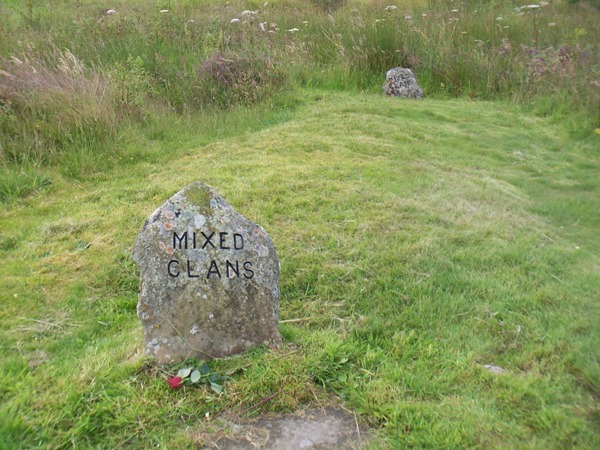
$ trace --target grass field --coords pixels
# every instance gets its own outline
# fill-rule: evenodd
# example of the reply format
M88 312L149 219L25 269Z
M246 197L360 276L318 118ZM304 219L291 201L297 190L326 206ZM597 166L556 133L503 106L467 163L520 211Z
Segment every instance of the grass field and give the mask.
M533 9L510 0L481 1L419 0L389 2L360 0L238 1L158 0L154 2L116 0L106 7L93 0L6 0L0 4L0 162L0 201L12 200L48 184L52 180L45 167L60 167L63 174L76 180L110 166L122 141L132 139L130 135L183 120L220 122L223 111L272 102L277 110L300 90L317 88L336 91L378 92L386 70L396 66L411 67L428 97L512 101L537 114L562 122L577 137L588 137L600 124L600 33L597 1L555 0Z
M268 2L119 1L100 6L93 0L6 1L0 4L0 295L0 448L200 448L227 431L227 423L312 407L341 405L374 430L370 448L600 448L600 104L598 4L594 1L554 1L535 9L508 1L279 1ZM139 274L129 255L138 232L154 209L191 181L206 181L241 213L263 226L274 240L281 263L281 348L259 348L237 357L209 362L213 372L229 376L220 395L204 386L171 390L165 380L182 366L159 367L145 358L136 307ZM421 102L384 98L379 92L385 70L398 64L413 68L428 97ZM503 367L503 375L487 371L484 365Z
M2 296L0 433L3 447L149 447L184 448L202 444L203 433L220 423L205 417L253 417L264 409L276 412L335 403L334 394L377 431L373 447L463 447L596 448L599 442L599 240L598 139L574 141L564 129L507 104L455 100L408 102L367 95L312 91L290 112L266 126L198 146L188 143L150 161L131 161L79 183L59 177L43 192L4 208L1 214ZM260 349L240 357L212 362L212 370L233 372L220 397L203 388L171 391L162 377L166 374L143 359L140 326L135 313L138 275L129 255L136 233L156 206L192 180L204 180L218 190L234 207L266 228L275 241L281 261L281 327L286 344L278 350ZM508 369L502 376L486 372L484 363Z

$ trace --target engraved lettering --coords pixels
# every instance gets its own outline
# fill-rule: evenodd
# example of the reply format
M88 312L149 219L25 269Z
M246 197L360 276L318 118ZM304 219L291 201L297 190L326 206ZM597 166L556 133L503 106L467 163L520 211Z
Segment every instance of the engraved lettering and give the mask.
M225 239L228 234L227 232L221 232L219 233L220 241L220 249L230 249L230 247L224 245L225 243Z
M172 273L171 268L173 264L178 265L179 265L179 261L177 260L170 260L168 264L168 272L169 276L174 277L174 278L178 277L180 272L179 273L179 269L176 274Z
M237 250L242 250L244 247L244 242L242 234L234 233L233 237L234 243L234 249ZM239 237L239 241L238 243L238 239Z
M205 241L202 247L202 249L206 249L204 248L209 244L214 248L216 248L212 241L213 236L214 238L215 232L211 233L208 237L204 232L201 232L205 239Z
M196 275L192 274L192 269L190 264L190 260L187 260L187 269L188 277L191 278L199 278L200 276L201 275Z
M252 279L254 276L254 271L249 267L252 267L252 262L248 261L245 261L243 265L245 273L244 272L244 277L248 279Z
M219 277L217 278L221 278L221 275L216 262L213 260L212 259L207 275L207 279L210 279L211 274L215 274Z
M189 231L177 234L174 230L172 240L173 246L170 254L175 250L184 250L200 248L199 244L203 242L201 248L205 249L211 248L218 250L243 250L245 245L243 234L238 233L214 231L215 232ZM206 278L210 279L212 275L222 279L222 270L225 269L225 276L230 279L237 278L252 279L255 275L252 261L246 261L242 263L236 260L225 260L223 268L223 262L217 259L211 261L206 272ZM194 259L185 261L183 269L180 267L182 263L176 259L168 261L167 269L169 277L176 278L182 273L186 273L188 278L200 278L198 271L205 272L197 264ZM202 236L203 241L196 240Z
M179 249L182 249L182 242L184 243L184 247L187 251L188 247L188 239L187 232L184 232L182 236L180 238L175 231L174 233L173 231L173 248L176 249L177 247L177 240L179 244Z
M226 267L227 277L230 278L234 278L233 273L236 277L240 277L239 265L239 261L235 261L235 268L233 265L229 260L226 260Z

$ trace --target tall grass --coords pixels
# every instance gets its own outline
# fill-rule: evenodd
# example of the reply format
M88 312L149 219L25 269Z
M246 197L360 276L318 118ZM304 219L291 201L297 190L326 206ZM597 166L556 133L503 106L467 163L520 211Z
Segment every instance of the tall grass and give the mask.
M117 119L114 105L108 97L109 81L96 71L88 71L84 64L68 50L62 51L55 48L50 58L53 62L45 61L32 52L2 60L0 99L2 110L0 121L3 138L0 147L0 161L14 165L55 163L59 154L67 147L82 146L92 149L101 147L114 132Z
M377 89L383 73L395 64L412 68L429 94L462 95L486 99L504 99L528 102L540 97L556 97L562 104L567 97L570 111L584 111L589 115L590 125L600 120L600 91L598 65L600 61L597 46L598 32L591 19L597 20L599 13L558 4L514 10L514 2L490 2L470 1L458 3L432 0L417 8L376 8L371 4L340 11L328 21L319 23L320 33L309 33L307 46L312 60L317 66L329 60L337 66L336 76L340 79L352 79L357 88Z
M600 34L597 24L600 15L593 2L569 1L540 2L540 8L528 8L509 0L451 2L446 0L382 1L320 1L227 2L213 1L113 2L114 13L90 0L45 2L7 1L0 8L4 18L0 26L0 165L6 170L66 164L71 155L102 155L113 150L115 141L133 125L163 120L165 112L185 116L259 104L294 91L294 86L378 91L386 70L397 65L411 67L428 96L459 96L516 101L537 106L538 111L573 121L579 130L591 130L600 125ZM70 160L73 174L84 171Z

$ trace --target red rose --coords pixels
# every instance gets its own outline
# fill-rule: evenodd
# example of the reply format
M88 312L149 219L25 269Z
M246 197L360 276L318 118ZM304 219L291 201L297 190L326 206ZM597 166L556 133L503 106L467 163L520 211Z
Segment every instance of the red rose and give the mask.
M172 389L177 389L183 386L183 379L180 377L173 377L168 379L167 380L168 385L169 384Z

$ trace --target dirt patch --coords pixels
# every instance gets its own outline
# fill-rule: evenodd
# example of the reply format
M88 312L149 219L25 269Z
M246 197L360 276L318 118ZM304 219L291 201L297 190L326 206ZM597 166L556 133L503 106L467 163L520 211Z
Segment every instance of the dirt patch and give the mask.
M223 421L223 425L227 430L221 438L208 448L224 450L243 450L250 449L281 450L304 449L308 450L343 449L360 449L366 442L368 438L367 430L359 425L356 417L346 411L331 408L306 410L298 413L280 416L268 416L242 425Z

